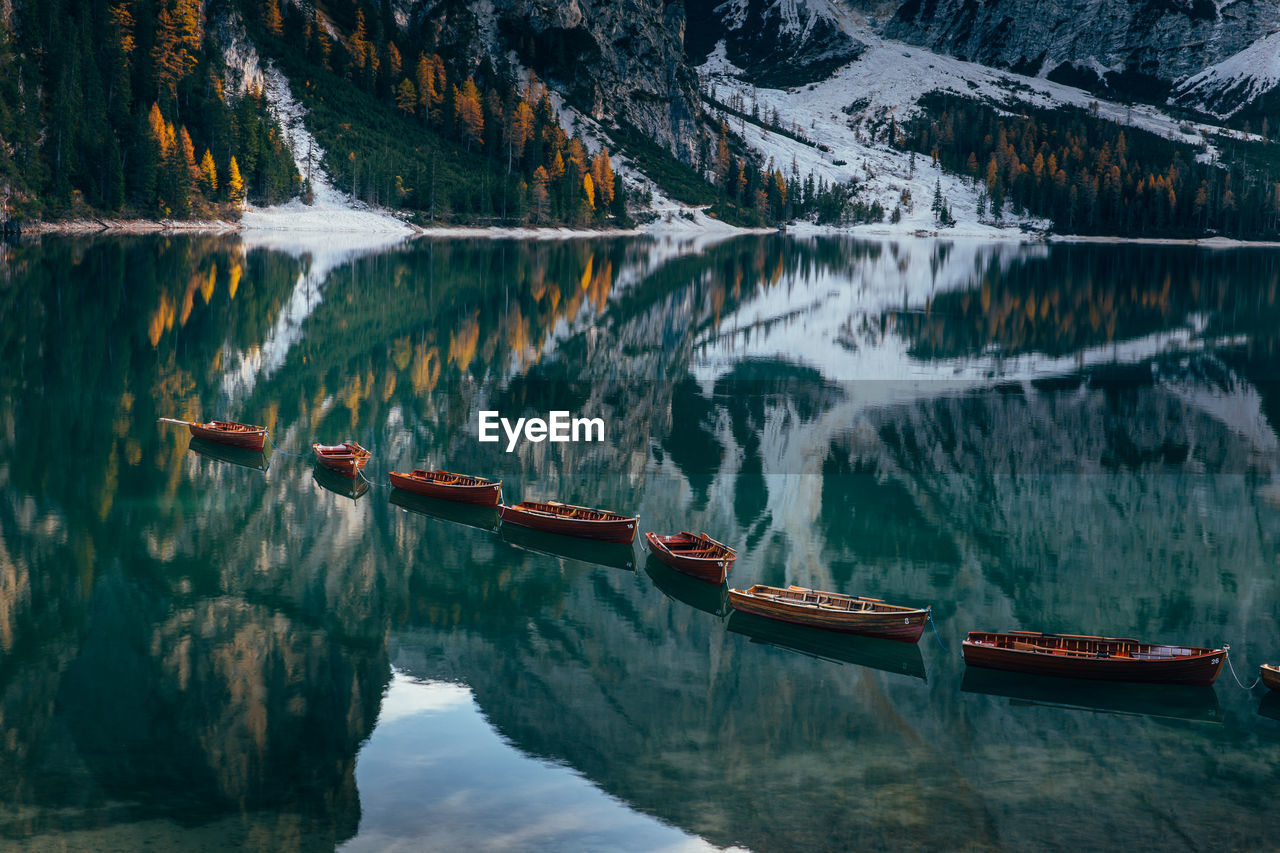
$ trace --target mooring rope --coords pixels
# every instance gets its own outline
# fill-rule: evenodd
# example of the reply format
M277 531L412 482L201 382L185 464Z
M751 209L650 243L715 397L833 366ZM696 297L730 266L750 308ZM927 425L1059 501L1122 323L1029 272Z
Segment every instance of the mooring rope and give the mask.
M389 487L388 483L375 482L369 479L362 470L357 471L358 476L362 479L371 487Z
M1241 681L1235 670L1228 651L1226 654L1227 663L1233 677L1238 685L1245 690L1251 690L1258 684L1261 679L1260 675L1254 682L1247 686Z
M929 623L932 630L938 643L945 653L949 653L949 649L941 639L937 631L935 622L932 615L932 611L930 611L928 618Z
M293 453L283 449L278 446L268 433L266 438L273 448L276 451L289 456L297 458L305 458L312 454L306 453Z

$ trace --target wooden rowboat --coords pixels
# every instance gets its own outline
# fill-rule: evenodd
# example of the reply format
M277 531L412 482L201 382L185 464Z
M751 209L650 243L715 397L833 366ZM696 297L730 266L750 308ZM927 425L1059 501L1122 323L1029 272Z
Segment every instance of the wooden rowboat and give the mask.
M317 462L326 468L340 475L354 478L357 474L367 463L371 455L369 451L352 440L339 445L329 445L313 444L312 448Z
M1274 691L1280 692L1280 667L1273 665L1264 665L1260 666L1260 676L1264 685Z
M429 471L416 469L409 473L391 472L389 476L393 487L416 494L439 499L483 506L494 507L499 503L501 492L501 482L439 470Z
M709 583L723 584L737 555L734 549L713 539L706 534L695 534L685 531L674 535L660 536L653 532L645 532L646 547L663 563L678 571Z
M918 641L930 617L930 608L923 609L887 604L879 599L845 595L793 586L782 588L758 584L745 591L730 588L729 601L736 610L799 625L913 643Z
M160 422L170 423L187 426L192 436L225 445L252 450L263 450L267 438L267 431L265 427L228 421L195 422L168 418L158 418Z
M514 506L498 505L499 513L503 522L540 531L601 541L616 542L630 544L634 539L638 517L629 517L608 511L552 502L524 501Z
M1058 635L1016 631L1004 633L971 632L961 646L966 665L1017 672L1064 677L1112 681L1198 685L1212 685L1228 655L1229 645L1214 649L1144 643L1132 639L1071 635Z

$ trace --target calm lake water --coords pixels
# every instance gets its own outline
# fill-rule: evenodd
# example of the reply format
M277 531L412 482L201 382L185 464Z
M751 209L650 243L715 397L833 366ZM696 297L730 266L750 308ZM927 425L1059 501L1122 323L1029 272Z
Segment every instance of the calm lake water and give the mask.
M701 246L639 240L567 242L429 241L383 246L203 238L49 239L0 249L0 846L38 849L495 850L1273 849L1280 789L1280 696L1242 690L1226 670L1213 689L1132 688L966 673L957 645L969 629L1098 633L1196 645L1227 644L1243 681L1280 656L1280 252L1255 250L800 239L770 235ZM608 549L499 529L495 513L408 500L385 487L387 471L434 466L503 478L506 500L556 499L639 514L641 531L704 530L740 549L731 585L795 583L933 607L938 627L917 646L833 637L729 614L724 592L663 569L639 546ZM476 413L491 408L513 418L561 409L607 420L606 443L479 444ZM199 446L158 417L229 417L267 425L282 452L260 457ZM367 489L323 477L298 452L352 437L373 450Z

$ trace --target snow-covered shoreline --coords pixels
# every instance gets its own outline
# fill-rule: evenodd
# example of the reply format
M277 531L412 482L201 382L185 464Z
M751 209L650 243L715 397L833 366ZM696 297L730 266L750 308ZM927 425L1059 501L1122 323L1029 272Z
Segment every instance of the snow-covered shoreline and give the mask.
M871 223L846 227L818 225L808 222L789 223L783 228L743 228L712 220L714 224L698 222L681 223L677 228L661 221L631 228L586 229L557 226L442 226L425 228L404 222L403 239L519 239L538 240L609 239L623 237L670 238L674 237L730 239L741 236L782 233L797 237L827 236L866 239L918 239L1067 244L1189 246L1213 249L1252 248L1280 248L1280 241L1255 241L1221 237L1189 238L1133 237L1026 232L1018 228L989 226L922 229L915 225L896 226L888 223ZM274 235L287 241L289 235L358 234L387 236L385 230L340 229L328 232L311 227L261 225L222 220L80 219L26 222L21 228L21 235L131 235L166 234L219 235Z
M57 234L72 235L113 234L169 234L176 233L199 234L228 234L240 231L242 227L238 222L224 220L116 219L79 218L75 219L49 221L37 220L20 223L19 234L24 235Z

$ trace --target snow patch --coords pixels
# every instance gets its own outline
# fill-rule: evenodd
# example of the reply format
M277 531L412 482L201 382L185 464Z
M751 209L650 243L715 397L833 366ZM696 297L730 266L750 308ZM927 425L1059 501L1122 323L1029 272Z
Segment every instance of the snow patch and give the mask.
M1280 85L1280 30L1259 39L1247 48L1201 71L1178 84L1170 101L1223 119L1231 116L1260 96Z
M359 232L406 236L414 232L412 228L392 215L356 201L333 185L322 164L324 152L305 126L306 109L293 98L287 79L274 65L269 65L263 74L263 91L283 130L284 141L289 146L299 171L305 179L310 177L315 203L307 205L297 198L285 204L263 208L247 206L241 221L245 230L280 230L324 233Z
M841 21L843 29L867 48L859 57L823 81L790 90L758 88L745 79L745 73L729 61L722 41L698 70L716 100L726 104L735 96L763 117L779 116L781 126L813 142L805 143L728 114L723 117L748 144L787 175L797 173L802 180L810 173L829 182L858 181L864 202L880 201L888 218L895 206L901 206L902 222L858 226L853 230L873 235L944 234L949 236L1020 237L1019 226L1041 231L1052 224L1045 220L1017 219L1006 214L1000 227L976 215L980 185L933 167L927 156L910 154L890 147L883 138L890 118L900 123L919 113L918 99L936 90L970 98L982 98L995 105L1014 101L1044 108L1071 106L1095 111L1098 117L1202 148L1197 160L1215 162L1217 153L1208 140L1227 131L1217 126L1176 119L1152 106L1112 104L1080 89L964 61L880 37L867 26ZM935 190L939 185L958 225L939 232L931 206ZM1280 67L1279 40L1265 58ZM1249 65L1256 71L1266 51L1259 50ZM903 201L903 190L909 192L910 202Z

